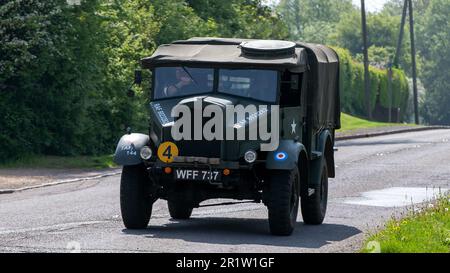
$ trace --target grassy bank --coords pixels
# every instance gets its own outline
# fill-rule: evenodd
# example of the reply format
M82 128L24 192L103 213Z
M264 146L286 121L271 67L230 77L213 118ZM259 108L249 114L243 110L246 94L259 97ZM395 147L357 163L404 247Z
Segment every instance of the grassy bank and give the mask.
M73 156L69 157L57 156L48 156L43 155L39 156L31 156L14 161L6 163L0 165L0 168L39 168L62 169L98 169L111 168L116 166L113 161L113 155L95 156Z
M450 253L450 195L439 200L434 204L430 204L422 211L413 213L402 219L393 219L386 224L385 229L380 232L369 237L362 252L371 252L369 249L379 244L381 253Z
M394 123L390 123L378 122L370 121L352 116L344 113L343 112L341 116L341 120L342 128L339 130L342 132L351 131L353 130L364 129L380 127L395 126L409 125L411 124Z

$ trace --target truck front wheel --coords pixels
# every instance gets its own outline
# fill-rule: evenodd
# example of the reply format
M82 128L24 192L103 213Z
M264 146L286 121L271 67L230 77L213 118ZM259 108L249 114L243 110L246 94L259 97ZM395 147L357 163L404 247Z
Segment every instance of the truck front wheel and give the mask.
M327 165L325 160L322 160L322 163L320 184L314 188L314 192L310 192L309 188L301 198L301 209L304 223L310 225L317 225L322 224L325 217L326 212L327 208L328 186L328 170Z
M134 166L124 166L121 177L120 196L121 212L124 225L128 229L142 229L146 228L151 217L153 201L150 192L150 183L145 169L143 165L138 165Z
M291 235L295 227L299 206L299 171L297 167L290 171L274 171L270 174L269 183L269 187L267 197L267 203L269 215L269 221L270 231L273 235L286 236Z

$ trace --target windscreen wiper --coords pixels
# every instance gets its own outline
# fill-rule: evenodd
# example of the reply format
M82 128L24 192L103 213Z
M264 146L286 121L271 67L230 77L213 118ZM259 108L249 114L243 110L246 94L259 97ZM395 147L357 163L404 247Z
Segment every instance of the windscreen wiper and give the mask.
M182 68L184 71L196 85L198 85L197 81L196 81L187 69L183 66Z

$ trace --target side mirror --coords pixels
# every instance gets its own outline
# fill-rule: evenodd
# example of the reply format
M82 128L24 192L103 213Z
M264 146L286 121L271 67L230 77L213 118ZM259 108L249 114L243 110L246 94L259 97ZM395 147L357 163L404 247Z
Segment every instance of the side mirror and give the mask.
M134 81L128 89L127 92L127 96L131 98L133 98L135 95L135 91L134 93L133 86L136 85L141 85L142 81L142 71L140 70L135 70L134 75Z
M142 71L140 70L135 70L134 80L134 84L139 85L142 83Z

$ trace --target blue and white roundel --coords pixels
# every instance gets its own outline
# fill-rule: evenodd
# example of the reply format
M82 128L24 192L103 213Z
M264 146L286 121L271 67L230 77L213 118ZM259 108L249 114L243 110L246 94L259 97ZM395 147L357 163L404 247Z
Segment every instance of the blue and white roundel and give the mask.
M283 161L287 159L288 156L287 153L283 152L279 152L275 154L275 160L279 161Z

